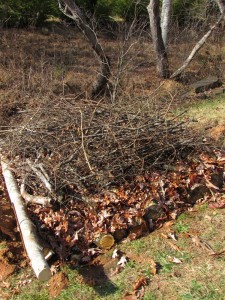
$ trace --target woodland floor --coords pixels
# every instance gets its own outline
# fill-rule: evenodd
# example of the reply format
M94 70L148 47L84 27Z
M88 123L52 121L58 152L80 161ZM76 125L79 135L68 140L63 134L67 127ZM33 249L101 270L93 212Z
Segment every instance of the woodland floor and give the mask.
M179 299L184 300L191 299L224 300L225 290L225 234L224 207L225 203L224 182L212 181L206 194L198 199L197 204L188 206L179 210L177 216L163 219L155 225L156 230L148 234L143 229L133 232L125 239L86 264L78 265L76 259L66 263L55 258L51 261L53 276L49 283L41 283L36 280L30 267L17 231L14 213L10 205L2 176L0 183L0 197L1 201L0 212L0 299L131 299ZM146 37L138 37L138 44L134 38L126 45L118 38L113 38L101 33L100 38L111 58L113 65L118 67L120 54L129 49L128 54L124 56L119 74L117 68L113 69L111 86L118 91L114 104L119 106L124 105L138 111L146 110L150 114L157 110L168 116L182 113L183 120L190 120L188 130L204 144L205 153L199 148L193 155L199 163L199 157L204 156L203 163L207 165L204 175L211 180L211 165L224 173L225 100L224 87L197 95L190 90L188 85L211 74L224 80L225 58L225 48L220 33L202 49L184 77L185 85L168 80L162 82L156 77L153 51L146 32ZM96 59L81 35L69 29L57 27L57 32L45 36L42 32L19 30L1 30L0 47L0 130L3 135L0 144L0 149L4 142L5 132L24 125L28 111L38 111L40 103L70 98L87 101L89 88L97 70L98 65ZM180 52L176 52L176 39L171 45L171 64L175 70L190 51L190 44L184 40L179 43ZM168 170L168 174L176 174L176 168L181 162L164 161L174 170ZM110 95L106 95L100 99L111 104L112 99ZM118 263L122 256L125 260L124 266ZM138 197L139 186L132 196ZM120 83L117 88L115 81L120 76ZM184 32L177 35L177 40L184 35ZM118 257L112 258L118 248ZM142 177L136 181L141 185ZM163 181L167 177L163 172ZM133 240L133 236L141 238ZM9 148L11 155L14 150ZM190 180L196 181L194 176Z

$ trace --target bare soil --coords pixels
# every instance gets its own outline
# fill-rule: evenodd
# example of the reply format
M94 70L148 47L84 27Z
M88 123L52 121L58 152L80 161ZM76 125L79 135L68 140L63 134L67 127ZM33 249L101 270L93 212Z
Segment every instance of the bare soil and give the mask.
M58 296L62 291L64 288L65 290L68 285L68 278L66 274L62 272L58 272L60 273L56 273L49 281L49 294L51 298L54 298Z

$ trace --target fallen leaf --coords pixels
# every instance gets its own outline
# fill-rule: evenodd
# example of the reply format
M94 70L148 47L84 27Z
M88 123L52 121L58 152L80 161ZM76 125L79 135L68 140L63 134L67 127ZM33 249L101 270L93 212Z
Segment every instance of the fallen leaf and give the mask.
M174 221L167 221L163 226L163 228L168 229L174 224Z
M209 208L214 209L221 209L225 207L225 202L220 202L222 203L214 202L216 203L211 203L209 204Z
M177 220L176 219L178 215L177 212L173 211L175 212L171 212L170 215L173 220Z
M181 260L175 257L173 258L173 262L177 264L181 264L183 262Z
M50 269L51 271L52 276L53 275L57 273L58 269L57 266L53 265L52 265Z
M165 234L163 233L162 233L161 232L161 236L166 239L169 237Z
M206 180L206 185L209 189L210 188L214 189L218 191L221 190L207 179Z
M177 234L173 232L169 232L168 235L168 237L174 240L175 241L179 240L178 239L176 235Z
M123 269L123 267L119 266L117 266L114 271L112 268L110 271L110 277L112 277L120 273Z
M214 256L220 256L225 254L225 249L224 249L221 251L217 252L209 254L209 255Z
M177 245L175 245L171 242L167 240L167 242L170 246L170 247L179 252L182 253L182 252Z
M152 275L156 275L157 273L157 263L153 260L151 260L150 267L151 267L151 271L150 271Z
M138 290L136 292L137 299L141 300L144 296L145 294L145 290L144 286L140 286L142 287Z
M199 237L197 236L192 236L191 238L193 243L195 244L193 245L200 246L201 246L201 241Z
M147 278L143 276L142 276L136 280L133 287L134 291L138 290L139 289L143 286L146 286L147 284Z

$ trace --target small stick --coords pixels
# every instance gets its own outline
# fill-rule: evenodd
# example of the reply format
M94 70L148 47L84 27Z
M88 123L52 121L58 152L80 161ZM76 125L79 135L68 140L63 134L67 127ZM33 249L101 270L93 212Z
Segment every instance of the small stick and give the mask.
M94 173L89 161L84 145L84 141L83 126L83 115L81 110L80 109L81 120L80 127L81 131L82 143L82 147L85 158L86 161L89 168L92 173Z
M32 171L35 173L38 178L42 181L45 186L49 191L51 194L55 194L52 186L48 179L47 179L43 173L43 172L33 165L31 161L28 159L27 158L27 162Z

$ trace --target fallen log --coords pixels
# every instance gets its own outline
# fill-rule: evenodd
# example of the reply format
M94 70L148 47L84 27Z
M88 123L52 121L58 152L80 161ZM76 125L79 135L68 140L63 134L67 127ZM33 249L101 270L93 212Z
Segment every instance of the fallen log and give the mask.
M31 265L38 279L42 281L46 281L50 279L51 275L50 269L43 255L42 248L39 244L36 232L36 228L27 215L26 206L19 191L17 183L14 176L7 163L1 158L2 173L5 180L6 185L10 199L14 207L19 227L27 254L31 262Z

